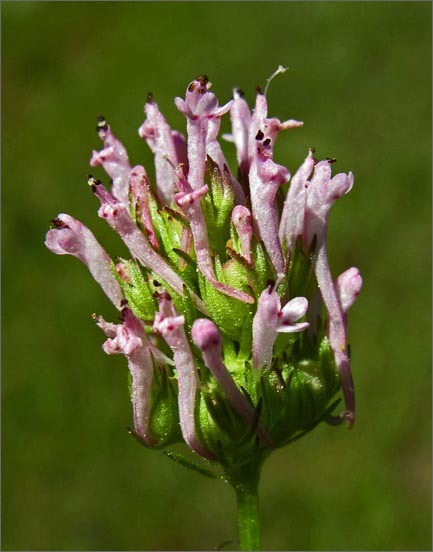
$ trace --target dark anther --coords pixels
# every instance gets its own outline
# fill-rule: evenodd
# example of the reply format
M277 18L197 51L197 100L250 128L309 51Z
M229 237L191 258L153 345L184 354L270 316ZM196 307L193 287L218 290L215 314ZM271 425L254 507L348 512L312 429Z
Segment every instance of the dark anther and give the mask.
M98 115L100 116L97 116L98 127L100 125L104 125L106 124L105 117L102 115Z
M152 102L153 100L153 93L149 92L148 91L147 98L147 102Z
M260 130L256 133L255 140L262 141L264 137L264 133Z
M128 300L124 298L125 299L122 299L120 304L122 307L126 307L124 306L128 305Z
M314 154L316 151L317 150L313 147L312 147L310 148L309 148L311 153Z
M236 92L240 97L244 97L244 93L243 90L242 90L238 88L237 90L236 88Z
M195 88L195 84L193 81L188 87L188 91L191 92L193 92Z
M271 279L270 278L267 282L266 287L270 288L269 289L269 294L271 293L275 285L275 280Z
M155 287L159 287L161 285L160 282L156 281L158 280L153 280L153 284Z
M99 132L101 131L106 132L108 131L108 125L102 125L102 123L100 124L98 124L97 128L96 126L96 131Z
M171 297L169 293L167 292L164 293L164 298L169 301L171 301Z
M201 95L202 95L206 94L207 90L202 88L200 88L196 91Z
M331 164L336 162L338 160L335 158L326 158L327 161Z
M209 81L207 75L198 75L195 80L199 82L201 84L199 85L205 86Z
M67 227L67 225L62 221L58 218L55 218L48 221L58 228Z
M94 187L102 184L102 181L98 179L95 179L90 173L88 176L88 182L89 186Z
M256 92L259 94L263 94L261 87L258 85L256 87Z
M271 144L271 140L270 138L266 138L268 139L264 140L263 145L265 146L269 146Z

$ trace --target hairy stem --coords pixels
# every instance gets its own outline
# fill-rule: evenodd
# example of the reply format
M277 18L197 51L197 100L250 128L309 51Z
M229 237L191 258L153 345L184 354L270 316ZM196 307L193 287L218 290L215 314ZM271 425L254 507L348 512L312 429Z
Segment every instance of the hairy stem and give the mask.
M237 509L239 537L241 550L246 551L256 551L261 549L261 537L259 513L258 486L258 477L254 480L240 483L235 486L235 490L237 499Z

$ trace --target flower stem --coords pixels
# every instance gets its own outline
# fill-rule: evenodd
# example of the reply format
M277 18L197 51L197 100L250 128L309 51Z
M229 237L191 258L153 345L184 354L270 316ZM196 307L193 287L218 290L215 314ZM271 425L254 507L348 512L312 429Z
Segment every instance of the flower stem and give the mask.
M240 546L242 551L256 551L261 549L261 538L259 512L258 490L259 476L233 485L236 493L237 501L237 509Z

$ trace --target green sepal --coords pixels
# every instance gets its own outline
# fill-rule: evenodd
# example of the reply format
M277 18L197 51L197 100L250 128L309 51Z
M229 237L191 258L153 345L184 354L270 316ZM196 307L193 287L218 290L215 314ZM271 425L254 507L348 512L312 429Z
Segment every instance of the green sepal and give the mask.
M252 333L250 325L245 325L242 331L241 336L239 341L234 341L223 334L222 336L223 340L223 345L224 363L231 372L235 372L237 376L240 373L244 374L245 368L245 363L250 359L251 355Z
M255 270L251 264L239 253L234 249L228 246L227 245L226 250L227 256L235 263L238 265L240 270L245 274L245 278L252 282L251 286L254 290L254 280L256 276Z
M334 353L332 349L328 338L324 337L320 343L319 354L319 360L321 377L326 387L326 391L330 397L340 388L340 381Z
M173 248L173 253L177 256L176 262L176 266L172 268L178 273L188 286L194 290L197 294L199 288L198 284L197 271L197 264L195 260L188 254L180 248ZM179 261L181 258L184 262L185 266L181 268L179 266Z
M177 259L176 255L173 252L173 248L180 246L180 240L179 235L182 224L179 220L179 216L173 219L166 209L161 208L157 198L153 191L149 190L148 197L148 202L149 212L152 222L154 230L158 243L158 253L168 258L172 263L176 263Z
M264 417L269 425L271 436L277 446L281 446L284 441L289 438L297 431L302 430L310 424L317 416L318 405L312 388L316 387L319 395L322 395L319 382L308 376L302 370L292 366L282 371L282 375L285 382L285 386L283 395L284 399L278 412L275 410L275 403L277 391L272 388L271 381L266 381L264 399L265 402L264 411L268 413Z
M182 226L186 228L190 228L190 225L188 219L180 212L169 207L165 206L161 209L161 212L166 214L169 217L179 222Z
M234 411L221 391L217 386L211 386L206 389L202 389L196 407L196 428L198 436L203 445L217 456L219 463L223 466L225 471L229 467L237 464L250 455L258 439L256 432L256 427L247 426L243 420Z
M299 432L294 435L284 442L283 445L284 446L297 440L304 436L316 427L320 423L325 420L327 416L331 416L333 411L336 407L341 401L341 399L337 399L325 409L325 411L315 420L306 428Z
M149 284L155 304L157 303L157 295L163 291L166 291L170 296L174 306L178 312L184 314L187 325L191 326L195 318L198 318L198 311L194 306L189 288L185 284L183 287L183 295L181 295L174 290L166 281L158 276L154 272L150 272L151 277L149 277ZM155 309L152 316L152 322L154 319Z
M229 238L231 213L235 205L233 188L229 171L226 166L222 172L217 164L208 156L206 163L205 177L204 180L209 188L209 192L201 199L201 204L206 223L208 235L211 236L212 248L216 250L220 255L224 255L226 242Z
M256 386L255 397L260 397L262 401L262 405L261 420L274 439L274 427L280 419L282 410L286 400L285 394L286 390L286 383L283 378L278 369L275 369L262 372Z
M242 256L242 248L240 239L235 226L231 221L230 226L230 239L228 243L228 246L240 256Z
M197 291L198 287L196 271L196 264L189 254L182 251L181 246L181 238L183 228L189 228L189 224L186 218L180 213L170 208L166 207L160 209L156 209L157 203L152 208L155 212L156 219L154 219L155 230L162 245L159 253L166 257L170 266L185 282L188 286ZM179 267L179 258L185 261L185 267Z
M296 244L290 256L288 268L288 281L291 297L312 297L315 292L315 286L316 282L314 272L314 261L315 255L316 241L314 238L307 254L304 249L302 237L298 237Z
M147 200L147 206L155 235L157 243L157 249L159 250L161 246L161 237L155 226L155 222L156 220L155 216L158 212L159 208L159 205L157 197L155 193L152 189L149 183L146 181L145 185L145 189ZM129 202L131 218L136 222L137 226L142 230L143 234L147 237L147 233L145 229L141 220L140 213L139 205L135 204L132 200L131 192L129 194Z
M202 391L205 403L210 414L215 422L222 432L219 438L220 441L227 440L239 440L245 432L245 425L236 412L235 413L223 393L219 388L216 387L211 390L207 389Z
M320 344L319 351L313 356L300 358L300 353L303 348L299 341L294 345L290 354L290 362L284 360L285 357L276 362L272 370L268 370L263 373L257 385L257 396L263 397L263 407L262 420L264 425L269 431L276 446L282 446L300 432L307 432L324 417L328 410L328 404L339 388L339 380L333 353L326 336Z
M252 241L252 254L255 273L255 277L253 285L257 297L266 288L270 280L275 280L276 275L264 246L262 242L254 239Z
M222 332L236 341L240 341L244 325L251 326L253 313L255 309L254 305L248 304L226 295L214 288L200 272L199 274L199 280L201 296L209 315L217 325ZM218 280L223 283L230 285L224 272L218 257L215 257L215 273ZM248 293L251 290L244 285L239 287Z
M252 291L246 271L242 265L231 259L227 260L222 266L218 256L215 256L215 267L217 279L234 288L245 291L250 295L252 295Z
M176 294L172 296L173 303L175 307L178 312L184 315L186 327L190 331L193 323L196 319L200 317L199 311L195 308L191 298L190 290L184 284L183 291L183 296Z
M152 387L149 430L151 434L158 442L155 448L159 448L177 442L182 441L182 435L180 429L179 420L177 390L177 383L168 373L166 367L159 367L154 369L154 377Z
M177 266L178 256L172 251L176 248L180 248L181 242L182 223L178 219L173 217L172 213L165 209L160 209L158 212L158 217L154 224L158 231L161 241L163 251L173 265Z
M242 361L246 361L250 359L251 355L252 347L252 326L244 325L242 329L239 345L238 360Z
M202 466L191 461L181 454L173 451L163 451L164 456L165 455L173 461L189 469L197 472L212 479L217 479L221 477L214 472Z
M150 285L149 278L144 276L142 270L136 261L130 260L118 259L126 266L129 282L125 281L119 274L115 268L114 263L112 265L112 271L121 287L131 309L135 315L143 320L153 320L157 304Z

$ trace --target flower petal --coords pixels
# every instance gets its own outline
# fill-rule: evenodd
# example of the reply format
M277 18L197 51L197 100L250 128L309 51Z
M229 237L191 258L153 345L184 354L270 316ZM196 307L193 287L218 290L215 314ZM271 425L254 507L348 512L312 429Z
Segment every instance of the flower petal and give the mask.
M277 336L277 329L279 325L279 314L281 307L281 302L278 293L273 289L267 289L263 291L258 300L257 311L253 319L253 338L252 361L253 367L257 370L265 367L270 368L272 361L272 356L274 343Z
M174 168L178 163L177 153L171 129L165 118L160 111L157 104L150 98L145 105L146 120L139 129L139 134L146 141L154 155L156 175L157 194L163 205L171 205L176 179L174 172Z
M291 324L306 314L308 307L308 300L304 297L296 297L288 302L281 310L281 317L280 319L283 325Z
M98 117L98 134L104 144L104 148L98 152L94 150L89 164L94 167L101 165L109 176L113 181L112 193L120 202L128 203L128 179L131 168L129 162L127 152L123 145L114 135L103 117Z
M217 458L201 444L196 433L194 417L197 390L199 383L198 375L184 329L184 316L179 316L170 299L165 294L160 297L160 310L155 316L154 327L155 331L159 332L172 350L177 374L179 394L178 395L179 415L181 428L184 440L192 450L211 460L215 460Z
M362 286L362 278L359 271L356 267L351 267L339 276L334 284L343 312L346 313L355 301L361 290Z
M47 231L45 244L53 253L61 255L69 254L81 260L88 268L93 277L98 283L115 306L119 308L124 297L120 287L112 272L111 266L111 261L108 255L96 239L92 232L80 222L66 214L59 214L54 221L56 228Z

